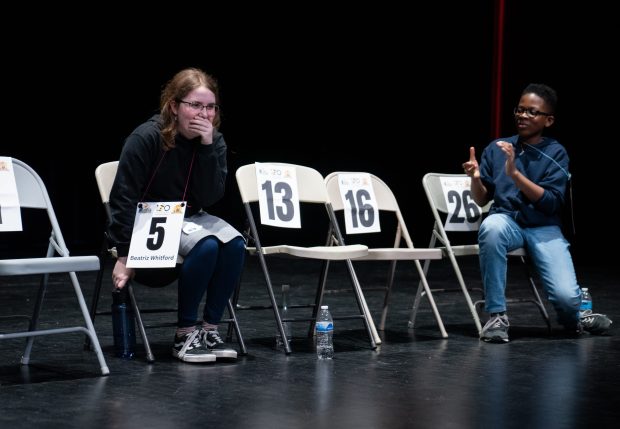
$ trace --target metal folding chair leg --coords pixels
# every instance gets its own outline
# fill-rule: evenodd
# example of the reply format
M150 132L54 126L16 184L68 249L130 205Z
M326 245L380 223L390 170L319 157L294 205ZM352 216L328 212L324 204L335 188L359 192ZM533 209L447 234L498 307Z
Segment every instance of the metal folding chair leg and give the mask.
M147 336L146 331L140 311L136 301L133 287L132 282L128 282L126 286L128 290L130 302L132 307L138 329L142 338L144 349L145 349L146 359L148 363L153 363L155 359L150 346L150 343Z
M228 323L228 328L227 341L231 342L232 338L232 330L234 330L240 349L240 355L247 355L247 350L245 344L239 325L234 307L231 299L229 299L228 304L229 318L220 320L221 323Z

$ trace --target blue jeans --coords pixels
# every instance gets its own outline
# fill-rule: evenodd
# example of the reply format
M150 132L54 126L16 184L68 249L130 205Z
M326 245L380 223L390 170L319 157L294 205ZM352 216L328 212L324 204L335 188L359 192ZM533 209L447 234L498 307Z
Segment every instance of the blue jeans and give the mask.
M518 248L524 247L538 272L548 299L556 310L558 322L570 330L577 326L581 292L576 277L568 242L558 226L548 226L524 228L519 225L507 214L491 214L482 223L478 235L480 250L480 265L485 294L485 310L489 313L506 312L506 300L505 296L507 267L507 253Z

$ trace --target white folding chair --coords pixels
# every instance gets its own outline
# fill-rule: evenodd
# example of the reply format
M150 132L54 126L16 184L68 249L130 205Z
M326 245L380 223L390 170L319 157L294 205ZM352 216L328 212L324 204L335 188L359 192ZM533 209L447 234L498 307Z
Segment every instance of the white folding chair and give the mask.
M385 294L379 330L385 330L389 299L394 281L397 261L408 261L413 262L443 338L448 337L419 260L442 259L441 249L415 248L394 194L387 184L375 175L367 173L334 172L326 176L325 181L330 201L335 212L345 215L345 204L340 187L339 178L343 178L342 187L351 175L368 174L376 202L376 210L392 214L396 221L395 234L391 234L392 228L388 232L384 231L383 221L380 226L382 237L388 236L393 243L392 247L373 247L369 245L368 255L357 258L354 261L391 261L388 273L387 282L384 288ZM372 213L375 209L371 204L361 208L355 202L361 200L361 196L351 192L351 215L371 219L379 218L379 213ZM333 238L337 244L344 244L343 240ZM368 192L363 189L357 189L357 194ZM355 234L365 234L364 228ZM329 232L328 239L333 236L333 231ZM404 241L405 247L400 247Z
M137 302L133 285L134 281L129 281L127 286L131 304L139 331L143 341L147 361L151 363L155 361L145 329L152 328L171 327L176 326L176 322L162 322L145 325L141 313L176 313L178 308L154 308L140 309ZM105 209L107 220L111 218L109 203L110 194L118 167L118 161L111 161L98 166L95 171L95 176L102 203ZM107 257L117 258L116 249L109 244L107 232L104 232L104 237L100 254L101 267L97 275L95 287L89 312L94 322L96 315L110 315L110 311L97 311L103 278L105 261ZM240 347L239 354L244 355L248 353L241 332L231 300L228 301L229 318L224 319L220 322L232 324ZM177 255L177 264L183 263L182 255ZM85 348L89 346L89 339L86 338Z
M21 360L22 365L28 365L35 336L80 332L86 334L93 345L103 375L109 374L109 370L104 358L97 335L90 317L77 276L75 272L94 271L99 270L99 259L95 256L70 256L69 251L66 245L45 185L39 175L27 164L14 158L12 160L20 207L44 210L51 226L51 233L46 256L35 258L5 259L0 260L0 276L42 275L41 281L32 316L27 331L8 333L0 333L0 340L16 338L28 338L26 348ZM84 326L73 326L43 329L39 325L41 312L48 284L49 276L54 273L68 273L84 320ZM54 320L53 325L63 322ZM14 316L3 316L9 318Z
M484 299L474 302L472 300L457 261L457 257L470 256L476 256L480 253L478 243L452 245L444 226L444 222L449 210L442 184L442 178L465 180L469 179L467 175L459 174L427 173L422 180L422 184L434 217L434 225L429 246L431 248L437 247L442 250L443 256L449 259L479 334L482 329L477 307L484 304ZM527 254L525 249L521 248L510 252L509 256L518 257L525 268L533 299L506 299L510 303L529 302L536 305L547 325L549 332L551 328L549 317L528 267L526 259ZM450 193L457 203L474 211L478 210L475 215L482 217L488 213L491 202L481 208L476 205L471 197L467 188L463 193ZM425 293L420 283L410 315L410 326L414 326L421 295ZM424 265L424 273L427 274L431 260L427 260ZM438 240L441 246L436 246Z
M294 205L287 205L297 196L301 209L302 205L323 205L327 213L322 217L338 231L334 213L331 207L322 176L318 171L301 165L278 163L268 163L285 174L295 173L298 195L292 195L293 191L286 182L276 180L270 183L259 183L256 171L256 164L250 164L240 167L236 172L236 178L249 225L249 239L254 246L248 248L249 254L258 256L265 279L269 297L274 315L278 329L282 338L287 338L282 322L310 321L310 333L321 304L322 290L317 290L316 301L310 318L298 318L282 319L276 300L266 257L274 255L321 261L345 261L360 313L351 315L334 314L334 319L362 319L373 351L380 341L356 275L350 260L367 255L368 251L367 246L354 244L345 246L302 246L278 243L265 245L263 241L276 241L260 222L256 222L254 212L258 212L260 198L267 198L267 204L275 204L275 198L268 199L263 192L268 184L270 191L280 194L286 207L270 207L276 217L286 212L286 216L294 216ZM285 340L283 349L287 355L291 353L290 344ZM301 222L301 230L306 229L307 222ZM317 217L312 219L313 224L322 220ZM277 226L271 225L272 228L285 229Z

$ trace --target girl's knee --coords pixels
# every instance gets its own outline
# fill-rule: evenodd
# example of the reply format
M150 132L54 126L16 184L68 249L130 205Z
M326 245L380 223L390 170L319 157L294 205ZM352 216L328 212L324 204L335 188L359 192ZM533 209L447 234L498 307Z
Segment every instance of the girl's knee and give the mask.
M193 254L205 256L203 255L217 255L219 248L219 243L217 239L210 236L211 237L206 237L199 241L194 247L191 252L189 256Z
M225 244L224 247L227 254L233 255L242 261L245 259L246 246L245 242L242 237L236 237L236 238Z
M241 251L245 252L246 248L245 242L243 238L241 237L237 237L230 241L231 248L232 247L236 250L241 252Z

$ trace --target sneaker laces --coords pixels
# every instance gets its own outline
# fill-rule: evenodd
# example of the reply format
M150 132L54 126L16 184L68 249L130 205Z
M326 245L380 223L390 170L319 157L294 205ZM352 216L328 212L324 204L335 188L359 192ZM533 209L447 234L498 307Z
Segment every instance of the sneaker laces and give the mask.
M592 310L585 310L580 316L580 320L582 323L589 324L593 323L596 318L599 317L607 318L607 316L603 314L597 313L593 313ZM611 321L610 319L610 323L612 323Z
M496 315L489 319L485 325L483 329L483 331L490 329L499 329L503 327L508 327L509 323L507 318L504 314L504 316Z
M205 330L205 332L204 339L208 347L213 347L220 344L224 344L224 342L221 338L218 331L216 330Z
M194 330L185 340L184 344L178 354L180 357L184 356L187 350L197 349L201 347L201 342L199 334L199 330Z

